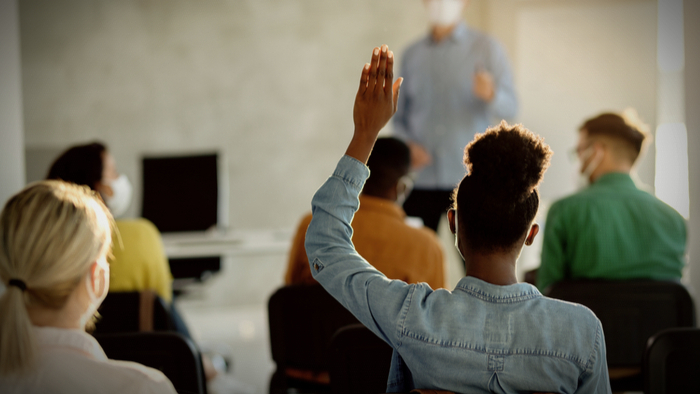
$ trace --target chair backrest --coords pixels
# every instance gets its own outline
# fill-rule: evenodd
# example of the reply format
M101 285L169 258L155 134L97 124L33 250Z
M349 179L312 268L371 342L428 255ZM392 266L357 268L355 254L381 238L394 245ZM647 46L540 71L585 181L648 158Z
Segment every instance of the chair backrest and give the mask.
M700 328L677 328L662 331L649 339L644 360L645 394L699 393L700 393L700 380L697 375L700 371Z
M170 379L178 393L188 393L207 394L200 353L195 346L192 341L177 333L171 332L135 332L133 333L103 334L95 336L108 358L118 360L133 361L160 370Z
M285 381L285 371L290 368L301 370L319 372L327 372L326 350L332 336L339 328L351 324L358 323L357 319L319 285L293 285L280 288L270 297L268 305L271 350L273 359L277 365L277 369L271 385L286 386L284 382L280 383L276 378ZM275 391L271 386L271 392Z
M165 301L154 292L150 290L139 292L110 292L100 306L99 310L100 316L95 325L95 334L119 333L127 332L170 331L174 329Z
M675 327L691 327L695 325L693 301L685 287L675 282L644 280L623 281L578 280L561 282L554 285L547 295L550 297L582 304L591 309L601 321L605 334L608 368L641 368L642 360L648 338L662 330Z
M360 323L341 328L336 332L331 341L329 349L331 392L335 394L355 394L360 393L369 394L384 393L386 389L393 350L389 345Z

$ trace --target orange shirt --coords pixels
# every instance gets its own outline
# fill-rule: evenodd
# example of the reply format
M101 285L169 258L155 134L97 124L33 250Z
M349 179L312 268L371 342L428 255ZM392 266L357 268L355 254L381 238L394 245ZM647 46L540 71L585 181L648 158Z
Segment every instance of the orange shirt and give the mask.
M433 289L445 287L444 258L441 245L435 233L427 228L414 228L405 223L405 211L390 200L360 194L360 208L356 213L352 222L353 232L352 240L358 253L377 269L391 279L399 279L408 283L427 282ZM309 214L302 219L292 244L285 280L286 284L317 284L311 273L304 245L305 235L313 215Z

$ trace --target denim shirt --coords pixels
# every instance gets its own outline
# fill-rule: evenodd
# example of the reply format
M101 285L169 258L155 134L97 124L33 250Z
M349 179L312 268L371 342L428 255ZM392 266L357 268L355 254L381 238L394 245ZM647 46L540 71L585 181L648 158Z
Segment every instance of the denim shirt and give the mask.
M610 393L603 332L600 322L591 311L580 305L545 298L534 286L522 283L506 286L493 285L472 277L464 277L453 291L432 289L425 283L410 285L401 281L388 279L364 260L354 249L350 224L359 204L358 196L369 173L367 166L345 155L338 164L334 173L316 193L312 202L313 218L307 232L305 245L313 275L320 284L366 326L394 348L387 388L387 392L407 392L414 388L449 390L458 393L512 393L535 392L570 393Z

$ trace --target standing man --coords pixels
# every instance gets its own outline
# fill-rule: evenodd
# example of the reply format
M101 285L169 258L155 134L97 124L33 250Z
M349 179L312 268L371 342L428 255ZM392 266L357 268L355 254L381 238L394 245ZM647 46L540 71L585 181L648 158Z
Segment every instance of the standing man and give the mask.
M547 215L540 268L537 274L537 287L543 292L554 283L567 279L597 279L620 280L629 279L680 280L684 265L687 233L685 220L678 212L652 195L637 188L629 174L639 157L646 135L641 126L618 114L604 113L588 120L580 127L576 153L580 162L580 173L584 181L591 184L579 192L558 201L552 205Z
M463 149L478 132L484 132L489 125L506 118L513 118L517 110L517 101L508 60L502 47L491 37L468 27L462 17L469 0L424 0L431 26L430 33L410 46L404 53L401 74L405 78L394 123L394 134L407 142L411 150L412 169L418 172L414 190L404 204L404 209L409 216L421 217L427 227L437 230L441 218L450 206L452 192L455 186L462 178L465 170L462 163Z

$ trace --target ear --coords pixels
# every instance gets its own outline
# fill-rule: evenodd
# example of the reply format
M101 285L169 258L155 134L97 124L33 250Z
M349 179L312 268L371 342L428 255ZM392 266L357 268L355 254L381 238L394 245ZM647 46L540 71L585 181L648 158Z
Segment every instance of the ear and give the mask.
M95 190L103 196L110 197L112 197L114 194L112 187L108 185L103 184L100 180L95 185Z
M539 231L539 226L537 223L533 223L531 227L527 237L525 241L525 245L529 246L533 244L535 238Z
M455 218L455 209L449 209L447 212L447 216L450 229L450 230L454 235L456 233Z

